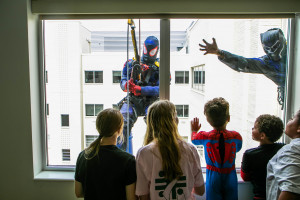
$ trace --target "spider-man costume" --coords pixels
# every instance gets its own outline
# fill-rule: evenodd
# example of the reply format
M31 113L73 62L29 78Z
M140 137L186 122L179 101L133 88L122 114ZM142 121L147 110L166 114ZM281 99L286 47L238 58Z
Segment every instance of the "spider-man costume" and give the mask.
M123 135L124 140L122 144L119 145L120 148L132 154L132 150L131 139L132 137L131 130L133 126L136 121L138 116L146 116L149 105L158 99L159 95L159 60L157 56L159 45L158 39L154 36L150 36L146 38L144 44L143 55L141 61L141 65L134 60L128 60L128 62L125 62L123 69L120 84L121 88L125 93L129 88L130 93L118 103L119 107L124 119ZM133 80L131 77L132 69L136 64L141 69L140 80ZM129 148L127 148L127 133L128 119L129 121ZM129 106L129 118L128 118L127 114L127 110ZM127 66L129 72L127 77ZM129 97L129 104L128 106L127 100Z
M206 200L221 200L225 199L232 200L237 200L238 196L237 177L235 167L235 162L236 152L240 151L242 144L242 137L238 132L225 130L217 131L219 130L213 130L209 132L201 131L199 133L193 132L192 135L192 143L196 145L203 145L205 149L205 157L207 165L206 168Z
M224 58L219 58L219 60L234 70L240 72L252 73L263 74L268 78L274 82L278 87L278 95L277 99L279 104L283 107L285 90L286 68L287 49L286 40L281 29L278 28L274 28L260 34L261 40L262 45L266 55L258 58L247 58L233 54L229 52L222 50L220 51Z

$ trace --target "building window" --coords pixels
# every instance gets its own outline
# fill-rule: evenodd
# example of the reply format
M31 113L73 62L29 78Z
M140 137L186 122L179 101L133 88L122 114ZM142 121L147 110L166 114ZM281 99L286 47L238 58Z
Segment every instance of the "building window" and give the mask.
M97 116L99 112L103 110L103 104L87 104L85 105L86 111L86 116Z
M92 142L98 138L98 136L96 135L86 135L85 137L86 141L85 145L86 143L86 147L88 147Z
M70 161L70 149L62 149L62 161Z
M70 126L69 125L69 115L67 114L62 114L61 117L61 126L66 127Z
M204 65L202 65L200 66L192 67L193 80L192 84L192 88L193 88L200 91L204 91L205 81L205 72Z
M189 105L176 105L177 116L180 117L189 117Z
M103 71L85 71L85 83L103 83Z
M48 83L48 71L45 71L45 83Z
M119 110L119 106L116 104L114 104L112 105L113 109Z
M46 115L49 116L49 104L46 104Z
M189 71L175 71L175 83L178 84L188 84L189 82Z
M113 73L113 83L120 83L121 79L121 71L115 71L111 72Z

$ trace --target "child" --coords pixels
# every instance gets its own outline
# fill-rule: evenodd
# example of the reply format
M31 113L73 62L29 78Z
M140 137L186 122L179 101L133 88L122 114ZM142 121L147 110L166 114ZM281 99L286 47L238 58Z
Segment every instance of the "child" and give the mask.
M221 98L215 98L207 102L204 107L204 113L208 122L213 128L213 130L209 132L201 131L197 133L201 126L198 118L194 118L191 122L191 126L192 134L191 138L194 145L203 145L205 149L205 157L207 165L206 170L206 200L220 200L225 199L236 200L238 199L237 182L237 177L235 167L235 159L236 153L242 148L242 138L238 132L226 130L227 123L230 121L229 108L229 103L224 98L220 97Z
M123 115L117 110L109 108L102 111L98 114L96 121L96 126L99 136L90 146L79 154L76 165L75 178L75 193L77 197L83 197L86 199L120 199L135 200L135 195L134 191L135 189L136 176L135 161L134 156L119 149L116 145L118 136L122 136L123 124Z
M285 130L286 135L292 139L290 143L281 148L269 162L267 166L267 175L266 190L267 200L296 200L300 200L300 109L296 114L287 124Z
M168 200L177 199L192 199L192 191L199 195L203 195L205 189L199 156L196 149L193 145L189 144L182 140L178 132L176 118L176 110L174 104L166 100L162 100L155 102L148 108L147 121L146 141L150 142L149 144L139 149L136 158L137 179L136 194L142 199L149 199L153 200L160 199Z
M267 169L267 165L269 161L277 152L284 145L281 143L273 143L276 141L282 136L283 132L283 124L282 120L278 117L273 115L266 114L264 115L260 115L256 120L252 129L252 139L259 142L260 144L258 147L246 150L243 156L241 171L241 176L244 181L251 181L253 187L254 199L265 200L266 198L266 183Z

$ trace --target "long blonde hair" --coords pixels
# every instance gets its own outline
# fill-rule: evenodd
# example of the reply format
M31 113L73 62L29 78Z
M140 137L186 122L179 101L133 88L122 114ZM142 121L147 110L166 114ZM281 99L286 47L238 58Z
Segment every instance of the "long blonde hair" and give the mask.
M91 159L97 155L99 151L101 139L104 137L109 137L113 136L113 134L121 128L123 124L123 117L119 110L109 108L102 111L97 115L96 124L96 128L99 134L99 136L95 141L90 144L90 146L85 149L85 156L87 159ZM121 138L122 136L124 134L121 134Z
M179 140L183 141L178 132L176 120L176 110L174 104L167 100L160 100L155 102L150 106L148 110L147 121L147 128L146 133L145 144L147 143L146 141L151 142L151 137L153 137L155 142L159 149L161 155L162 161L162 167L164 172L164 176L167 180L171 181L183 175L183 173L179 163L181 158L181 154L178 141Z

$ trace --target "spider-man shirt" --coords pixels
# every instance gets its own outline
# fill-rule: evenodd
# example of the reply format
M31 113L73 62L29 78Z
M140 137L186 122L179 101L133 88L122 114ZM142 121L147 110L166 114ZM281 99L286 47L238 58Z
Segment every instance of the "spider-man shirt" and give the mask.
M196 145L203 145L205 149L205 158L207 166L206 175L206 200L218 200L227 199L234 200L238 198L237 187L237 177L235 168L235 164L236 152L240 151L242 144L242 137L238 132L234 131L223 130L219 131L217 130L213 130L209 132L201 131L199 133L193 132L192 135L192 143Z

